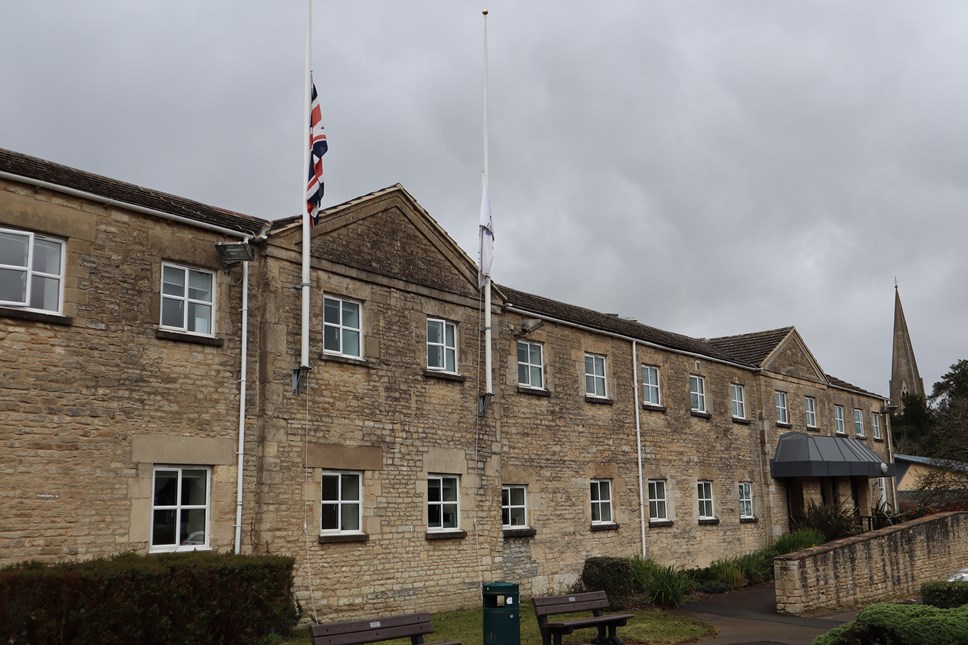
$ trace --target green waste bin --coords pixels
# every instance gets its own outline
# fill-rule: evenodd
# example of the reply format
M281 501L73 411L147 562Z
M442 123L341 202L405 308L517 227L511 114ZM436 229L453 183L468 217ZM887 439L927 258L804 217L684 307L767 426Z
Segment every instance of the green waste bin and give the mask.
M483 645L520 645L519 584L504 582L483 583Z

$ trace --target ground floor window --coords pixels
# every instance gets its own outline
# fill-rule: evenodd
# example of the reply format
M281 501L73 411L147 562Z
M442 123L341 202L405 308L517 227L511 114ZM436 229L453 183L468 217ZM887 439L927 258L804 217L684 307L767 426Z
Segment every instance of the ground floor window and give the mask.
M362 529L362 474L358 472L324 472L322 479L321 534L341 533L359 533Z
M592 480L590 484L591 495L592 524L603 524L612 523L612 515L611 484L610 480Z
M447 530L459 528L459 480L458 476L438 475L429 475L428 480L428 530Z
M666 494L666 480L649 480L648 485L649 511L649 519L653 521L668 519L668 514Z
M177 551L192 550L209 547L209 522L211 470L206 467L156 466L153 475L151 551Z
M753 502L752 482L739 482L739 496L740 518L754 518Z
M523 527L527 526L527 502L526 487L519 485L506 485L502 487L502 524L503 528L508 528Z
M698 494L699 516L699 520L711 519L715 519L713 499L712 486L712 481L699 481L697 486Z

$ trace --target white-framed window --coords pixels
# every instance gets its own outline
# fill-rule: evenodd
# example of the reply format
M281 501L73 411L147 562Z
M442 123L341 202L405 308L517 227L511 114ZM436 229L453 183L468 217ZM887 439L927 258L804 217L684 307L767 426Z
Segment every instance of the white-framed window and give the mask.
M362 533L362 516L363 510L362 487L362 472L326 471L322 473L321 498L321 534L356 533Z
M525 486L521 485L504 485L502 488L502 528L516 528L528 526L527 519L527 490Z
M699 520L715 519L714 510L714 505L712 487L712 481L699 481L697 484L697 490L699 513Z
M456 351L457 346L456 331L456 324L450 321L434 318L427 318L427 368L431 370L442 371L450 373L457 373L457 364Z
M881 439L881 433L880 428L879 417L876 412L871 412L871 422L872 434L873 438L877 439Z
M167 263L162 263L161 306L161 327L191 334L206 335L214 335L215 276L213 272Z
M65 243L61 240L24 231L0 228L0 305L25 308L33 310L57 313L61 313L65 254Z
M518 378L518 384L523 387L539 389L544 389L543 362L543 347L541 343L529 341L519 340L517 344Z
M361 306L359 302L332 296L324 296L324 352L355 358L361 358L362 343Z
M834 405L835 427L835 433L841 435L846 433L845 426L844 407L841 405Z
M442 531L459 529L459 477L451 475L429 475L428 480L428 529L432 531Z
M605 356L586 353L584 357L585 371L585 392L587 396L602 398L607 398L605 363Z
M648 480L648 487L649 511L649 518L651 521L664 520L668 520L668 511L665 480Z
M739 482L739 502L740 518L754 518L752 482Z
M745 389L743 385L733 383L735 384L731 384L731 406L733 418L740 419L746 419L745 402Z
M191 466L155 466L153 473L151 532L150 551L186 551L209 548L210 485L211 471L209 467Z
M690 374L689 378L690 392L691 410L698 412L706 412L706 400L704 390L704 377Z
M642 379L642 389L643 403L648 405L661 406L661 400L659 376L659 368L656 366L646 365L642 365L641 369Z
M612 515L611 480L590 480L592 524L613 524Z
M805 399L805 422L807 427L812 428L817 428L816 405L815 398L807 396Z
M865 437L863 414L862 410L855 408L854 411L855 435L858 437Z
M784 392L776 390L775 395L776 423L780 424L789 424L789 418L787 400L787 394Z

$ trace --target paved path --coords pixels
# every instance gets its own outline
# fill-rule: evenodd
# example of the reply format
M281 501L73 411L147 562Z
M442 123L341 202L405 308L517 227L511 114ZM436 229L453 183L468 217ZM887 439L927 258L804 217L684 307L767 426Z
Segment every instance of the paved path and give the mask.
M700 645L809 645L813 639L834 627L854 619L856 611L846 612L824 616L804 617L789 616L776 613L774 583L769 583L724 594L712 595L674 610L675 613L711 624L718 630L718 636L697 641Z

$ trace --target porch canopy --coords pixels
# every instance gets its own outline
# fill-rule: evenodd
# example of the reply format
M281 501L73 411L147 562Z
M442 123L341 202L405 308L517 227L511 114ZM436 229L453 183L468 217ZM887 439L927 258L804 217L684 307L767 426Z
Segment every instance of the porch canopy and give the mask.
M872 477L894 476L895 471L894 463L886 464L866 445L861 441L844 437L836 437L812 435L799 432L790 432L780 436L774 458L770 461L772 478L811 477L851 477L855 476Z

